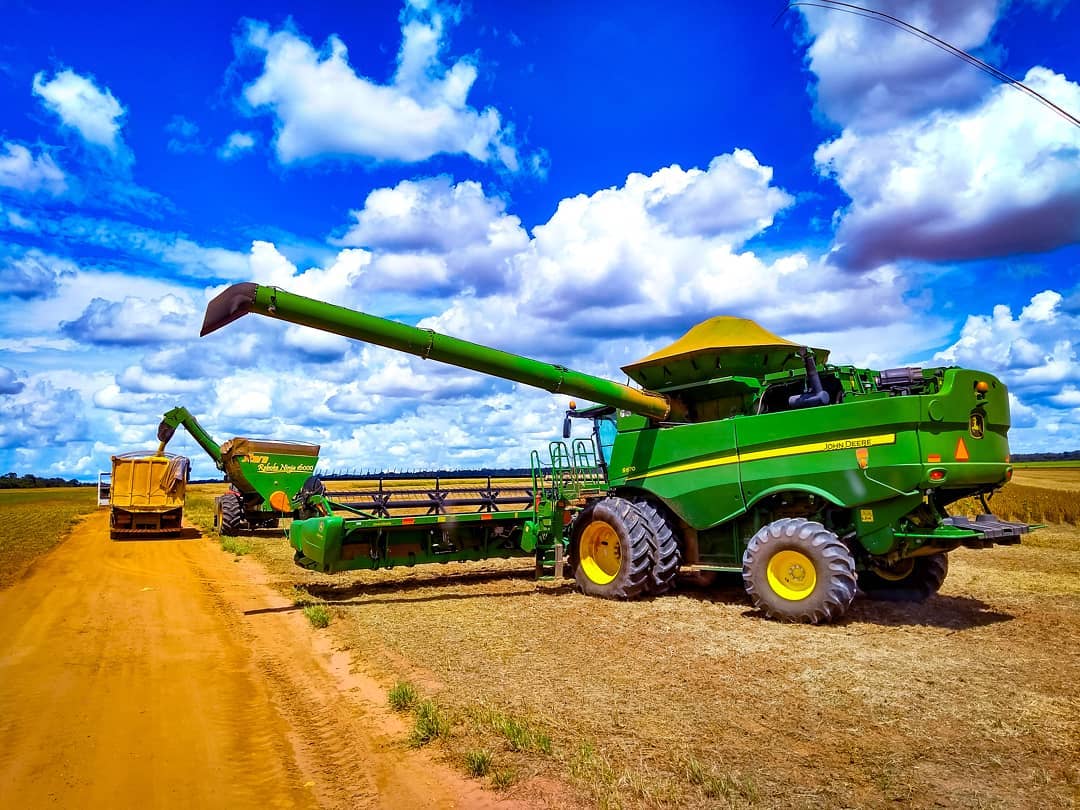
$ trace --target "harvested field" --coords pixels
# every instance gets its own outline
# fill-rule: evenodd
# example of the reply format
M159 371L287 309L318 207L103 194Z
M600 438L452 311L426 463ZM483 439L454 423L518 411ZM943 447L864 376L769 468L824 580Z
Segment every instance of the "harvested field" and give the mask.
M56 546L80 516L97 509L96 487L52 488L0 490L0 555L0 588L20 578L35 559Z
M531 565L516 562L435 566L325 577L294 568L287 545L272 538L254 540L253 548L283 592L302 592L330 607L337 642L352 651L354 668L390 688L402 681L433 702L447 728L428 743L467 770L489 757L482 779L514 796L528 796L539 778L566 781L587 807L886 807L1073 807L1080 791L1080 662L1070 647L1080 631L1080 531L1073 525L1053 525L1025 538L1023 546L955 552L942 593L921 604L857 601L843 622L822 628L767 622L750 608L737 577L719 580L708 590L685 583L676 596L623 604L586 598L565 582L533 582ZM1026 483L1011 485L994 500L1028 496ZM1042 480L1034 493L1053 493Z

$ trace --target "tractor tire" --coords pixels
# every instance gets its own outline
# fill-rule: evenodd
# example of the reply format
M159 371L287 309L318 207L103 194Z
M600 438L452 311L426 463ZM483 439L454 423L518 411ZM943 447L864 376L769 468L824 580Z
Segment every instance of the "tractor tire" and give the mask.
M650 551L651 561L647 590L650 595L661 595L672 590L675 585L675 579L681 565L681 552L670 522L665 513L646 500L635 500L634 504L649 524L651 547Z
M888 568L883 567L871 568L858 574L858 584L868 598L881 601L894 601L921 602L938 592L948 572L948 556L944 552L927 556L910 558Z
M220 520L219 531L222 536L237 536L245 523L242 501L238 496L229 493L219 497Z
M851 552L834 534L819 523L802 518L784 518L762 527L751 539L743 555L743 577L746 590L754 605L771 618L792 622L816 624L836 620L844 614L855 597L857 588L855 566Z
M634 599L647 592L652 564L652 530L646 517L633 502L619 497L608 497L587 506L575 521L572 543L574 549L575 579L580 590L588 595L611 599Z

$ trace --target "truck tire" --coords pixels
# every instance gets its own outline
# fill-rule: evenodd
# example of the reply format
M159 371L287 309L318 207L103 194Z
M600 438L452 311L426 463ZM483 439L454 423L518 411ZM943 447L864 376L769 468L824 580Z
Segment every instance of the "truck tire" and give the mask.
M220 511L220 518L219 533L224 536L236 536L244 525L244 517L243 506L240 498L231 492L219 497Z
M631 501L617 497L608 497L587 506L575 521L573 540L576 582L581 591L588 595L612 599L635 599L647 591L652 560L651 528L644 514Z
M663 511L646 500L637 500L633 502L648 524L650 531L650 569L646 589L651 595L660 595L671 591L675 584L675 579L681 564L681 553L669 520Z
M816 624L837 619L843 615L853 600L857 590L854 560L850 551L834 534L819 523L802 518L784 518L762 527L751 539L743 555L743 577L746 590L754 605L769 617L785 621Z
M948 572L948 556L944 552L927 556L910 558L888 568L879 567L860 572L858 576L858 585L870 599L885 601L910 601L921 602L938 592Z

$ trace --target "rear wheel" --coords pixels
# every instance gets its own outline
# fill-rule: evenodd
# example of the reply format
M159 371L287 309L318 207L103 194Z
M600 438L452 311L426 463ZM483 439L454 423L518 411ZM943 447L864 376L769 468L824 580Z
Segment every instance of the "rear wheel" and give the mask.
M651 531L647 518L633 502L617 497L608 497L585 508L575 522L573 544L576 551L575 579L580 589L588 595L614 599L633 599L645 593L649 584L652 545L650 541Z
M651 562L647 588L650 594L659 595L669 592L674 586L677 573L681 564L681 553L676 539L668 519L661 510L645 500L638 500L633 503L649 525L651 546L650 557Z
M948 572L948 557L944 552L927 556L908 558L890 566L874 566L858 575L858 585L870 599L885 601L923 601L938 592Z
M834 534L819 523L801 518L785 518L766 525L751 538L743 557L743 577L746 590L755 606L772 618L785 621L817 624L837 619L845 613L856 595L856 578L854 562L850 551Z
M244 525L244 514L241 499L231 492L219 497L220 520L219 527L220 534L224 536L236 536Z

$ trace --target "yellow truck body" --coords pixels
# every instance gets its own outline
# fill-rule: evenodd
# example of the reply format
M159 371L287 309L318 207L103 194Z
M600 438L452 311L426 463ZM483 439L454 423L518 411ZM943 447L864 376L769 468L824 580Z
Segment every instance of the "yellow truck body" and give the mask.
M132 535L174 534L180 532L190 463L186 457L169 454L135 452L113 456L110 497L110 529L113 537Z

